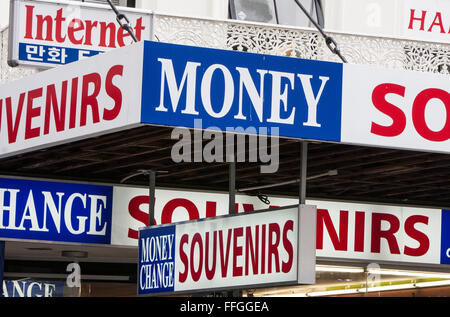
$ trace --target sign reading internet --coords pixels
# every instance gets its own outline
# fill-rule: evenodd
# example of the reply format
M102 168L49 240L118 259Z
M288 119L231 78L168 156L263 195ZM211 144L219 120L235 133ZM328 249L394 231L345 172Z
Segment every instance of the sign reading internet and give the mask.
M9 62L10 66L25 65L43 67L52 67L67 64L108 51L115 48L127 46L133 42L129 34L120 27L116 20L116 16L108 5L102 5L89 3L68 1L60 1L56 2L42 1L15 0L11 2L11 15L12 19L9 34ZM120 11L124 11L138 40L144 39L150 39L151 14L132 9L120 8Z
M316 206L297 205L286 208L236 215L217 217L204 220L186 222L161 226L147 227L139 231L138 295L144 295L240 288L252 286L311 284L315 282L315 234Z

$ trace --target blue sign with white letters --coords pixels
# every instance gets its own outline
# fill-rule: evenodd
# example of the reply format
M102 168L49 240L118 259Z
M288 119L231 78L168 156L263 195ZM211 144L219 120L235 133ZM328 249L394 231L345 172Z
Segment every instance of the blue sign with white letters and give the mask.
M4 256L5 243L4 241L0 241L0 286L3 285L4 271L4 260L5 254ZM0 290L0 297L2 297L2 293Z
M173 292L175 285L175 247L176 225L166 225L161 227L149 227L139 231L139 261L138 284L138 295L166 292Z
M243 127L245 133L339 142L341 136L342 64L336 63L240 52L170 44L146 41L144 49L144 63L141 118L142 123L179 127L198 128L225 131Z
M9 238L86 243L109 244L111 239L112 203L113 188L108 186L28 180L0 178L0 238Z

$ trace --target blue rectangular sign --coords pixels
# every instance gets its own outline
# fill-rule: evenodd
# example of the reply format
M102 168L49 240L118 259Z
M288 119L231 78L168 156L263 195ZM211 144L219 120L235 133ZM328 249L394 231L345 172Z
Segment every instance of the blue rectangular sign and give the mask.
M112 203L113 187L83 184L0 178L0 238L9 238L54 241L105 244L109 244L111 239Z
M9 280L5 280L1 292L4 297L64 297L64 289L65 283L60 281L44 281L22 280L11 281Z
M174 225L159 227L151 227L139 231L139 256L138 289L138 294L142 295L147 294L173 292L175 284L175 242L176 226Z
M146 41L144 51L141 122L150 124L226 131L241 128L247 133L339 142L341 137L341 115L343 66L337 63L223 50L170 44Z

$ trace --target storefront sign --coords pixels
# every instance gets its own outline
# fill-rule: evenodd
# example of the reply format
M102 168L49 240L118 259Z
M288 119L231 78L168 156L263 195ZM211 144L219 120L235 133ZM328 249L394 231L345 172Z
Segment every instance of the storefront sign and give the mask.
M403 28L405 36L416 40L433 41L445 43L450 43L450 3L446 0L429 0L425 1L419 0L404 0L404 7L403 11L404 17Z
M70 242L109 244L111 236L112 206L112 187L84 184L36 181L0 178L0 238Z
M310 284L315 283L315 206L298 205L282 209L220 217L182 223L143 228L139 233L139 252L138 295L229 289L256 286Z
M131 44L133 41L128 33L119 26L114 13L105 1L105 5L71 1L60 1L56 2L41 0L34 1L26 0L15 0L11 2L11 19L9 33L9 62L10 66L25 65L41 67L51 67L66 64L99 54L106 51ZM120 8L121 12L125 13L138 40L145 39L150 39L151 21L152 17L149 12L144 13L134 9Z
M136 80L142 72L142 50L139 43L134 45L99 56L75 63L45 71L23 79L5 84L0 86L0 157L9 156L46 147L129 128L138 124L140 118L139 103L140 87L136 84Z
M194 128L195 120L201 120L203 128L218 129L224 131L241 126L246 132L257 131L261 134L275 134L270 129L277 128L279 136L332 141L340 141L340 128L342 89L342 64L318 61L204 48L145 42L142 106L142 122L159 125L180 126ZM268 132L261 132L261 128Z
M64 297L64 282L50 281L17 280L12 281L10 280L5 280L2 285L2 291L3 297Z
M307 204L317 206L317 257L376 261L388 261L430 264L450 264L450 212L446 210L420 207L408 207L362 203L335 202L315 200L307 200ZM224 193L156 189L155 219L157 224L165 224L202 218L226 215L228 207L228 195ZM138 228L148 225L148 189L116 186L114 190L114 199L112 237L111 244L138 246ZM263 204L257 197L238 194L236 198L236 212L243 213L261 209L292 205L298 202L298 198L278 197L269 197L270 205Z

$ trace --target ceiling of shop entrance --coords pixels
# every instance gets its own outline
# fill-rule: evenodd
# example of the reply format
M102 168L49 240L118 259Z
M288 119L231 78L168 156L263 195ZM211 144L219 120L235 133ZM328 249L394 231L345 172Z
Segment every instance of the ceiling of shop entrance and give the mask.
M175 163L171 156L173 145L179 141L171 139L172 128L146 126L130 130L124 131L6 158L0 160L0 174L18 176L106 183L118 183L141 170L153 169L162 172L157 174L156 185L162 187L179 187L228 191L229 164L225 162L189 162ZM314 142L308 144L307 197L396 203L419 204L443 207L450 206L450 155L431 153ZM298 140L279 139L279 167L276 173L261 173L260 166L270 164L258 162L238 162L236 166L236 189L277 184L277 186L257 190L262 193L298 195L298 183L292 182L299 178L300 164L300 144ZM137 175L126 180L126 184L147 185L149 180L143 175ZM197 147L191 144L192 160ZM203 140L203 146L207 145L212 140ZM248 158L248 143L246 157Z

